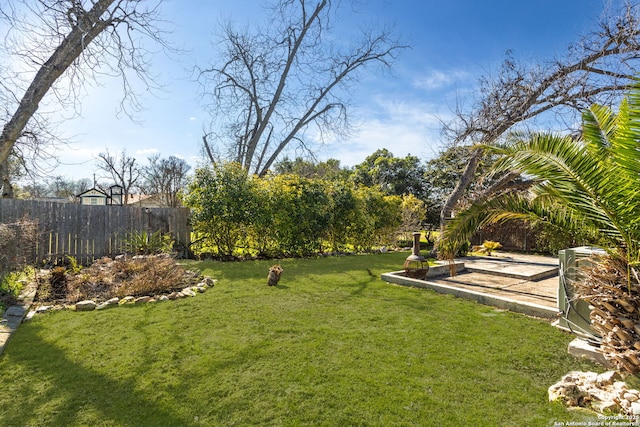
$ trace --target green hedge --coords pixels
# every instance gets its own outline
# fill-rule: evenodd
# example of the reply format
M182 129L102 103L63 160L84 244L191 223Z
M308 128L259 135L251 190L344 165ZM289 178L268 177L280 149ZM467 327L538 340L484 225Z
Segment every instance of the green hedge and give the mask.
M184 203L192 210L191 223L195 236L194 253L209 253L216 257L254 256L269 257L304 256L324 251L369 251L377 245L391 245L402 223L402 197L385 195L377 189L366 187L357 188L348 182L311 179L289 174L273 175L261 178L250 175L236 163L222 163L210 167L198 169L189 186Z

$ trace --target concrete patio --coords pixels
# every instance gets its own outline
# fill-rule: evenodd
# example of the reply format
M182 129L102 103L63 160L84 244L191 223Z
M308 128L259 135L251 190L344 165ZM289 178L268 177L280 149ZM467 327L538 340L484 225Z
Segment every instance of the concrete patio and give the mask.
M493 257L466 257L458 259L463 265L455 276L450 276L446 273L422 280L418 280L405 277L403 271L382 274L382 280L398 285L432 289L437 292L455 295L455 296L474 300L480 303L537 317L553 319L557 318L558 258L533 255L526 255L497 252Z

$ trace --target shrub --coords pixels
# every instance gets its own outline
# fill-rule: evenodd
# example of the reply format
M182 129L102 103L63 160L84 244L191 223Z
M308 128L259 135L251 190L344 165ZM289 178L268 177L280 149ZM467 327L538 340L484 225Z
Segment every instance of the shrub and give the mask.
M184 202L191 210L192 227L201 244L210 245L217 254L225 256L232 256L243 237L255 211L255 184L244 169L237 163L221 163L208 168L197 169L194 177L190 183Z
M326 244L334 251L343 250L350 246L357 251L369 251L373 246L392 244L402 221L401 196L387 196L379 190L367 187L355 188L349 183L306 178L291 174L269 175L265 178L250 177L238 164L228 163L197 170L184 202L192 209L191 222L194 233L194 251L224 258L247 254L271 257L292 256L304 256L321 252ZM415 214L419 207L415 202L412 206Z
M4 311L4 307L14 304L23 288L26 280L29 280L35 276L35 270L31 267L26 267L20 271L11 272L0 275L0 315Z
M352 187L342 182L329 182L326 187L329 200L329 207L328 212L329 218L329 222L326 234L331 250L335 252L342 250L346 250L349 240L350 232L354 224L357 220L357 213L358 201L355 193Z
M277 241L280 253L289 256L301 256L318 252L321 248L322 238L326 236L329 223L329 198L320 181L304 178L294 175L280 175L270 179L269 183L272 200L271 206L273 219L273 231L277 237Z
M355 249L359 251L370 251L374 245L390 245L394 242L397 231L401 223L401 198L398 196L386 196L379 190L369 187L360 187L355 191L357 202L357 212L356 221L352 225L350 235L351 240Z
M153 233L135 230L124 241L125 249L128 253L140 255L147 255L165 253L171 253L173 247L174 241L170 234L166 233L163 233L159 230Z
M19 271L30 264L34 262L34 251L38 235L37 223L36 222L26 219L10 224L0 224L0 276L10 272Z

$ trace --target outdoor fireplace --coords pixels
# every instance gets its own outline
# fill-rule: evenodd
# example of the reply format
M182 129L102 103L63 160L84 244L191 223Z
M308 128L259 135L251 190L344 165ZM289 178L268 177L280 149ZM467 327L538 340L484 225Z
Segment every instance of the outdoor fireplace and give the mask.
M421 233L416 231L413 235L413 243L412 254L406 258L404 265L405 276L412 278L425 280L429 269L429 265L425 258L420 253L420 243Z

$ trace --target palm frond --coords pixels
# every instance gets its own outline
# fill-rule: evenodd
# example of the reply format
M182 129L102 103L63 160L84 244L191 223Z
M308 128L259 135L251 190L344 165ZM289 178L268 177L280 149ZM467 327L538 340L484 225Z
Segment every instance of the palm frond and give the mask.
M502 223L511 220L524 220L532 222L543 222L564 232L582 231L590 227L588 222L575 211L556 204L542 196L533 198L521 193L505 193L492 198L474 203L448 221L440 237L438 248L445 258L452 258L461 246L471 238L476 231L486 225ZM593 229L593 235L597 234L597 230Z
M464 241L484 225L515 218L541 220L568 228L578 226L596 231L615 247L622 248L634 259L640 258L640 86L638 84L621 105L617 114L609 108L595 105L583 113L583 139L577 140L569 136L542 133L530 136L519 135L505 145L493 149L502 156L493 167L493 173L517 172L538 182L527 196L500 195L490 200L479 200L446 225L443 233L444 247L451 243Z

